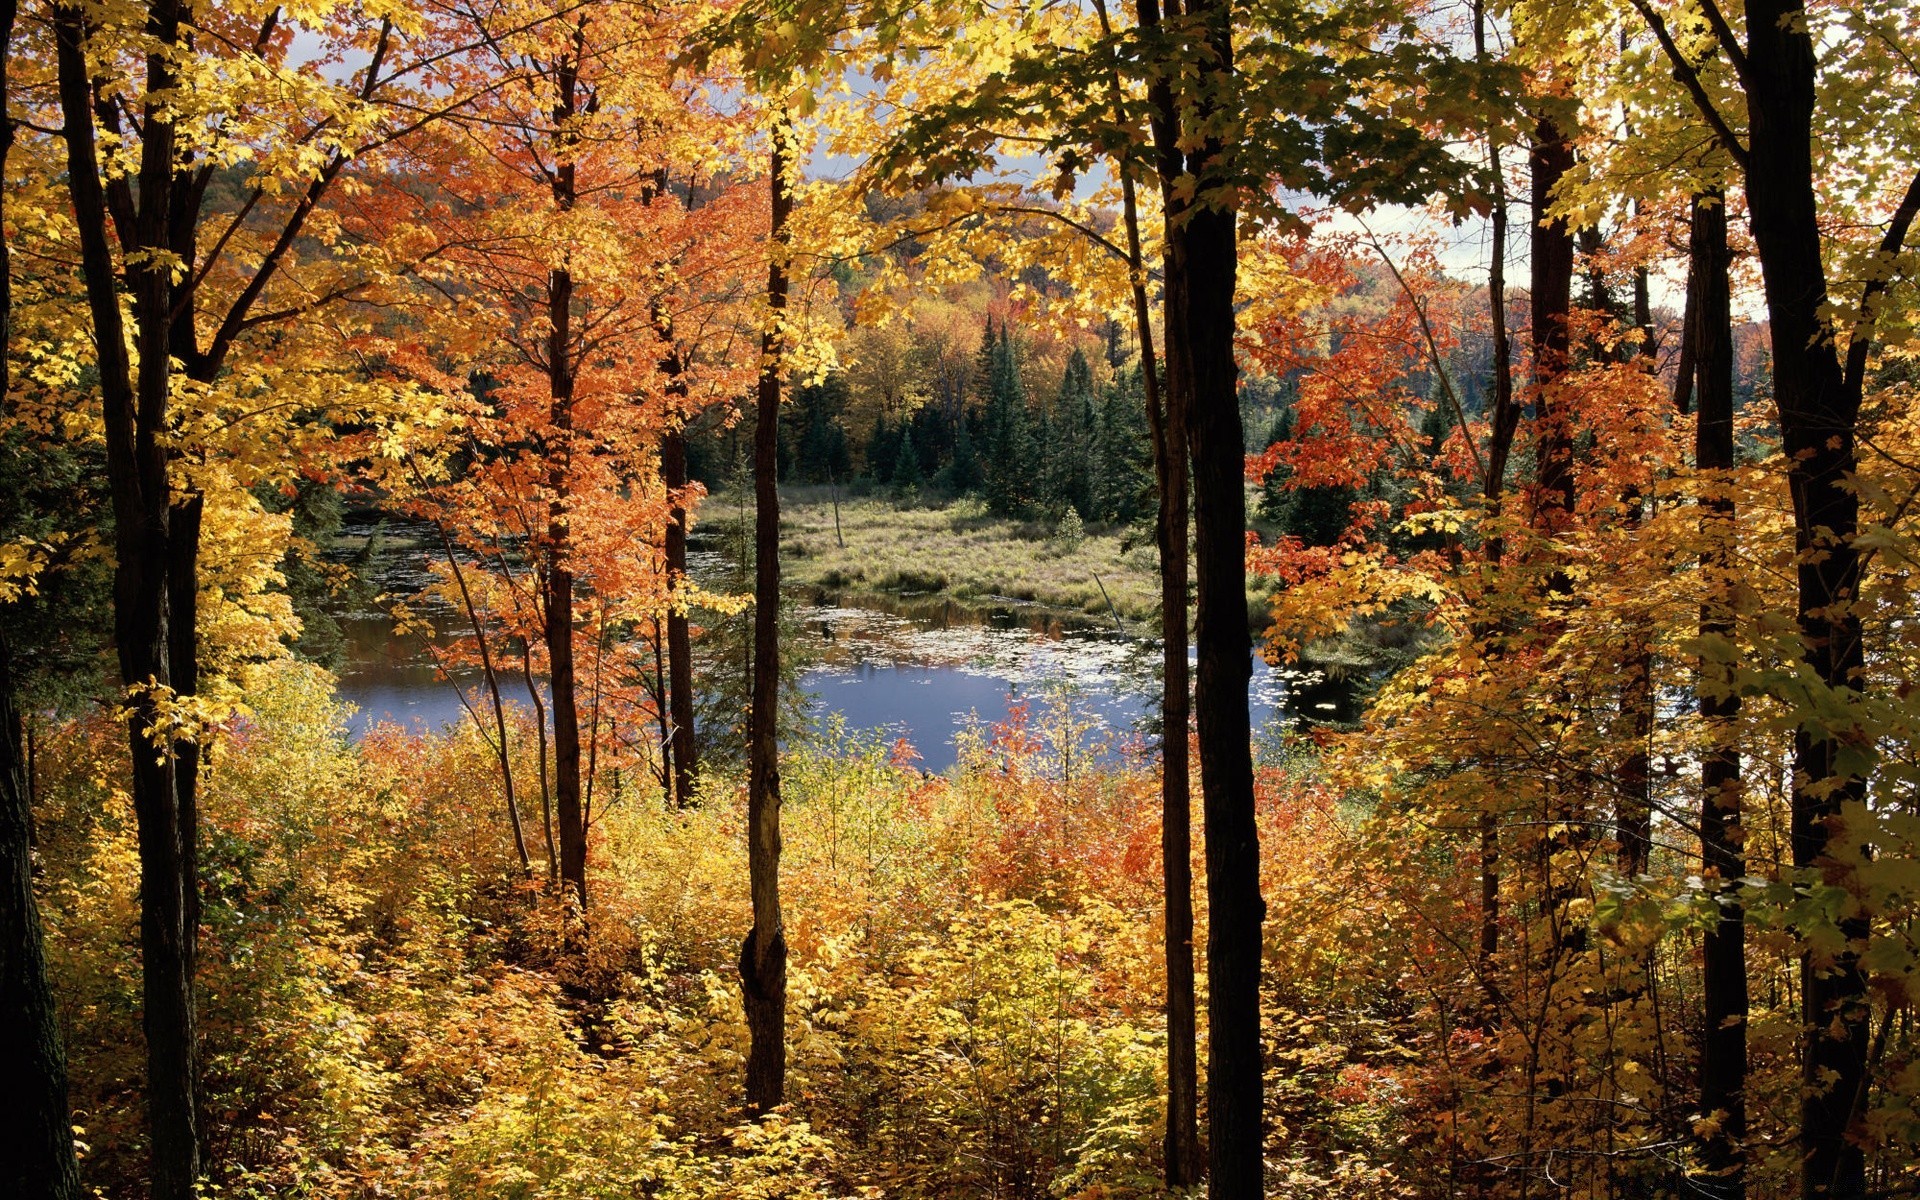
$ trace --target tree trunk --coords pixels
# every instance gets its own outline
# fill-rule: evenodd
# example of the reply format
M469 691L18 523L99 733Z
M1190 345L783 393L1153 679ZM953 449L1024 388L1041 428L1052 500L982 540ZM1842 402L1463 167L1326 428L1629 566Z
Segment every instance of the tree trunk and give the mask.
M1204 1165L1198 1130L1198 1073L1191 851L1190 718L1187 595L1188 555L1188 466L1184 408L1177 402L1185 386L1161 388L1140 237L1136 188L1131 162L1118 158L1132 297L1157 486L1156 537L1160 574L1162 658L1162 848L1168 1092L1163 1157L1168 1188L1190 1187L1201 1181ZM1151 124L1162 184L1176 178L1182 168L1171 87L1163 74L1150 81ZM1118 65L1109 79L1115 120L1125 119ZM1147 0L1138 9L1143 28L1159 22L1155 0ZM1094 0L1105 32L1111 32L1104 0ZM1167 370L1170 380L1175 369L1169 356Z
M0 1193L25 1200L79 1200L81 1193L73 1142L65 1057L54 999L48 981L41 923L32 884L31 807L20 716L15 705L10 648L0 632L0 1008L8 1017L0 1027L0 1074L9 1082L0 1092ZM11 11L0 11L0 30L9 28Z
M139 261L127 269L140 356L137 373L127 352L116 268L107 235L108 205L97 153L91 87L85 55L85 15L76 7L60 4L54 11L59 96L68 161L68 186L74 207L101 388L109 483L115 518L114 636L128 702L128 734L141 868L143 1024L148 1050L147 1100L152 1196L157 1200L191 1200L202 1169L202 1136L197 1108L198 1062L193 990L197 899L192 867L197 834L191 798L193 763L184 784L178 777L173 745L156 746L147 730L161 725L160 698L173 690L172 661L191 636L176 644L169 631L172 508L167 434L173 294L165 264ZM119 230L126 251L168 248L175 133L155 101L147 102L136 189L116 178L116 209L134 212L132 227ZM177 44L183 13L171 3L151 6L147 30L163 48ZM156 50L147 61L147 92L162 95L174 85L169 54Z
M676 603L668 612L666 627L671 755L673 768L672 799L681 808L692 805L698 770L689 615L684 607ZM669 498L669 517L664 536L665 567L673 587L683 587L687 579L687 513L684 494L688 483L687 449L683 428L675 427L663 436L661 447L661 473Z
M1622 710L1631 744L1617 771L1616 827L1617 866L1622 876L1633 877L1648 871L1651 852L1652 784L1650 744L1656 713L1653 673L1652 622L1650 618L1635 618L1626 641L1628 677L1622 690ZM1622 348L1649 373L1656 371L1649 270L1636 267L1632 287L1632 317L1640 336L1637 346ZM1647 500L1637 485L1630 487L1623 499L1626 529L1636 530L1645 518Z
M778 428L788 286L789 219L792 207L789 155L793 133L790 118L783 107L776 114L770 138L769 182L771 206L766 326L763 332L756 409L754 472L756 502L754 646L748 738L749 770L748 835L753 927L743 944L739 963L750 1042L746 1073L746 1099L749 1110L758 1114L784 1103L786 948L779 891L780 829L780 787L777 746L779 582Z
M1554 187L1573 166L1572 146L1554 121L1544 117L1537 122L1531 153L1531 215L1533 220L1530 260L1531 342L1538 453L1536 517L1550 533L1575 509L1572 428L1554 383L1569 365L1571 290L1575 253L1574 239L1564 218L1548 216Z
M0 1101L0 1193L28 1200L79 1200L81 1193L72 1135L65 1056L54 999L48 982L42 928L32 881L32 781L22 718L17 709L10 646L0 628L0 1011L8 1015L0 1028L0 1077L8 1081ZM12 293L9 244L0 236L0 405L9 394ZM17 7L15 0L0 0L0 97L10 96L9 73ZM4 172L15 138L16 124L0 110L0 175Z
M517 857L524 874L531 875L530 860L518 808L503 701L491 651L487 641L485 627L461 568L453 541L442 521L434 520L434 527L440 539L470 625L473 630L495 726L494 746L501 774L509 825ZM551 843L549 848L549 866L553 864Z
M543 585L544 640L547 644L553 732L555 816L558 828L561 882L583 917L587 909L587 832L582 795L581 748L574 646L575 590L570 527L571 469L575 372L571 331L573 280L570 269L560 265L549 273L547 367L551 396L547 447L548 520ZM552 115L555 130L568 130L576 112L576 65L564 58L554 73L558 94ZM576 199L575 165L563 157L552 174L555 205L563 212L573 209Z
M587 833L582 800L581 751L574 645L574 576L571 564L569 516L572 415L572 376L564 365L572 284L568 270L553 270L549 289L553 327L550 369L553 390L547 483L549 504L545 551L547 560L542 576L544 637L547 646L553 735L555 814L558 828L561 882L583 915L587 907L586 868Z
M1252 652L1245 589L1245 456L1233 345L1237 237L1231 185L1224 180L1225 146L1209 132L1186 153L1185 171L1199 181L1191 203L1167 205L1165 290L1170 389L1178 389L1192 463L1197 665L1194 705L1198 727L1209 906L1208 965L1209 996L1208 1110L1210 1194L1218 1200L1250 1200L1263 1194L1263 1096L1260 994L1264 902L1261 897L1248 699ZM1204 28L1208 56L1189 102L1195 128L1208 130L1219 113L1232 66L1230 11L1217 0L1193 0L1185 14Z
M1700 825L1703 864L1710 885L1717 890L1721 917L1703 938L1703 1036L1700 1053L1700 1112L1718 1118L1714 1131L1701 1139L1699 1159L1707 1177L1696 1184L1702 1194L1718 1200L1745 1200L1744 1154L1748 995L1744 915L1739 882L1744 876L1741 762L1733 724L1742 706L1728 668L1701 662L1700 709L1708 740L1702 755ZM1698 293L1688 304L1694 313L1692 364L1697 364L1696 466L1701 472L1729 470L1734 464L1729 256L1724 195L1711 193L1695 197L1692 207L1691 277ZM1732 547L1737 520L1734 501L1717 487L1701 505L1708 536L1700 567L1708 590L1698 625L1702 639L1731 639L1736 631L1732 597L1738 582Z
M1861 689L1864 660L1860 618L1849 604L1858 593L1860 562L1856 545L1859 502L1845 482L1855 469L1860 392L1849 387L1821 313L1829 295L1821 255L1812 149L1816 62L1801 6L1791 0L1748 0L1747 80L1750 140L1747 180L1750 227L1761 262L1771 330L1774 385L1799 549L1797 618L1806 662L1817 680L1844 693ZM1805 1197L1857 1197L1866 1193L1864 1154L1847 1136L1864 1109L1867 1085L1868 999L1857 952L1868 932L1857 908L1839 922L1847 946L1833 955L1803 954L1802 1192ZM1791 817L1794 868L1820 872L1830 884L1848 885L1859 862L1838 860L1828 853L1843 807L1864 797L1864 778L1838 761L1847 732L1831 735L1808 722L1796 732Z
M685 494L689 481L685 423L688 419L686 364L676 340L673 315L663 297L654 302L650 313L653 330L664 348L658 366L667 379L666 392L677 404L677 411L668 413L669 427L662 433L659 451L660 476L668 503L668 519L663 538L663 563L671 588L680 589L688 583L687 566L688 513ZM692 805L698 770L694 689L689 617L685 608L675 603L669 607L666 621L667 715L670 725L666 748L672 774L667 784L668 802L682 808ZM670 177L663 167L648 185L648 201L670 194ZM686 202L689 210L695 207L691 188Z
M1489 172L1491 189L1489 279L1488 284L1493 356L1492 397L1489 441L1482 489L1489 517L1497 517L1503 499L1506 475L1520 414L1514 399L1512 351L1506 312L1505 267L1508 238L1507 191L1500 145L1490 125L1487 131ZM1501 866L1498 812L1490 807L1478 816L1480 892L1478 946L1483 983L1492 984L1492 959L1499 948ZM1474 0L1472 18L1476 63L1485 68L1487 60L1485 0ZM1486 561L1497 569L1503 557L1503 540L1496 534L1485 547ZM1490 630L1477 630L1482 639ZM1489 996L1497 990L1489 985Z

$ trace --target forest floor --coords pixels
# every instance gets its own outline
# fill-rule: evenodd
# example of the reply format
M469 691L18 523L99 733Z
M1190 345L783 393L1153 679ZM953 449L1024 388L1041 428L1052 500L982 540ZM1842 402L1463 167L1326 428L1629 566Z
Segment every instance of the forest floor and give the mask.
M1012 601L1109 622L1116 611L1129 628L1153 620L1158 611L1157 555L1149 527L1089 528L1076 538L1052 523L994 517L978 499L905 505L885 496L854 496L842 490L836 506L831 488L793 486L782 494L782 567L786 582L797 587L850 593L937 594L984 608ZM718 495L706 502L707 519L715 523L729 519L733 505Z

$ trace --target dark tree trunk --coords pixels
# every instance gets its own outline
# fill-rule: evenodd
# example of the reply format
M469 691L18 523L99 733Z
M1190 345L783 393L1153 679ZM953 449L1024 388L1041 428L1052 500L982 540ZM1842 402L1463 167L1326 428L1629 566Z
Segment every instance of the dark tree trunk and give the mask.
M0 1091L0 1194L27 1200L79 1200L81 1194L72 1135L65 1057L55 1002L48 981L41 923L32 884L31 805L21 719L15 705L10 648L0 631L0 1010L7 1018L0 1026L0 1076L8 1081ZM0 30L10 30L11 5L0 11Z
M561 882L583 917L587 908L587 830L582 788L580 730L575 659L575 592L570 523L575 367L571 330L573 279L570 270L563 266L550 270L548 290L549 335L546 361L551 398L546 449L548 506L544 570L542 574L544 639L547 644L553 732L555 817L558 828ZM554 72L558 95L552 115L555 130L567 130L577 111L577 65L564 59ZM557 208L571 211L577 199L574 164L563 157L554 170L552 188Z
M1506 474L1520 415L1514 396L1512 347L1507 321L1505 271L1508 236L1507 191L1500 145L1490 125L1487 131L1491 208L1490 215L1489 308L1493 355L1492 398L1489 439L1482 490L1490 515L1497 515L1504 495ZM1480 873L1479 944L1482 977L1490 997L1498 991L1492 985L1492 960L1499 948L1501 862L1498 812L1490 807L1478 817L1478 849ZM1484 69L1487 64L1485 0L1473 0L1472 19L1476 63ZM1486 560L1497 569L1503 557L1503 540L1496 535L1485 548Z
M1244 440L1238 408L1232 340L1235 255L1234 215L1230 210L1208 209L1193 212L1171 253L1183 258L1185 320L1191 385L1187 423L1193 470L1198 664L1194 703L1198 725L1210 920L1208 944L1210 1195L1223 1199L1263 1195L1262 1057L1259 997L1264 902L1261 896L1247 689L1251 672L1245 569Z
M1225 179L1225 146L1211 133L1201 135L1186 155L1185 171L1200 181L1190 203L1167 205L1165 291L1170 390L1178 390L1192 463L1197 666L1194 706L1197 719L1210 919L1208 941L1208 1163L1210 1194L1218 1200L1256 1198L1263 1194L1263 1095L1260 996L1263 920L1248 705L1251 653L1245 590L1245 458L1233 345L1237 236L1231 185ZM1205 131L1219 113L1232 67L1231 12L1216 0L1192 0L1185 14L1204 31L1208 57L1187 101L1194 126Z
M1700 1053L1700 1112L1719 1117L1713 1132L1701 1139L1700 1161L1706 1177L1695 1184L1702 1194L1718 1200L1745 1200L1744 1154L1748 995L1744 915L1739 882L1744 876L1741 762L1733 726L1742 706L1729 669L1704 659L1700 666L1700 712L1709 737L1702 756L1700 826L1703 866L1720 903L1720 918L1703 936L1703 1035ZM1690 309L1694 314L1691 364L1697 365L1696 467L1702 471L1728 471L1734 464L1731 327L1727 219L1722 194L1697 195L1692 206ZM1707 590L1699 624L1702 639L1731 639L1735 632L1732 596L1738 583L1732 548L1736 516L1734 500L1716 488L1701 506L1707 537L1700 565Z
M1812 138L1816 60L1801 6L1791 0L1749 0L1746 80L1750 137L1747 188L1751 231L1762 266L1772 340L1774 385L1796 527L1799 624L1806 662L1817 679L1843 692L1861 689L1864 660L1860 618L1850 604L1858 591L1861 559L1854 544L1860 503L1845 482L1855 469L1860 390L1849 385L1822 315L1828 296L1817 217ZM1869 931L1857 911L1840 920L1847 946L1831 956L1803 954L1802 1191L1806 1197L1857 1197L1866 1193L1864 1154L1848 1136L1864 1109L1867 1087L1868 997L1857 954ZM1847 734L1830 735L1808 723L1796 733L1791 822L1794 867L1821 872L1830 883L1848 885L1859 862L1828 854L1843 806L1864 797L1864 778L1838 761Z
M689 617L685 608L677 604L669 609L666 624L666 647L672 769L672 802L684 808L692 804L698 768L694 718L694 696ZM663 436L661 447L661 473L669 498L669 517L664 535L664 560L669 579L675 588L683 587L687 578L687 514L684 495L688 482L687 450L684 431L676 426Z
M1177 372L1171 343L1165 360L1168 383L1163 389L1156 355L1139 226L1137 197L1131 163L1119 162L1131 287L1157 487L1156 536L1160 575L1162 656L1162 850L1168 1082L1166 1126L1163 1148L1165 1180L1170 1188L1192 1187L1203 1177L1204 1156L1198 1133L1198 1068L1191 851L1190 681L1188 655L1188 455L1183 398L1188 386L1171 382ZM1170 82L1158 73L1150 80L1151 128L1164 201L1183 163ZM1159 25L1158 0L1141 0L1137 12L1143 29ZM1118 66L1110 79L1115 119L1124 119ZM1110 32L1103 0L1095 0L1104 28Z
M1652 784L1650 746L1655 716L1651 619L1635 619L1626 647L1629 671L1622 693L1622 708L1630 744L1617 772L1618 793L1616 815L1617 866L1622 874L1631 878L1647 871L1651 853ZM1623 348L1649 372L1656 370L1649 272L1645 266L1634 269L1632 289L1632 318L1640 335L1637 346ZM1622 498L1628 529L1637 528L1644 519L1647 501L1636 485Z
M685 421L691 418L687 406L686 362L676 340L673 315L663 296L651 307L651 323L663 349L658 367L667 380L666 391L675 403L659 447L660 476L668 501L668 519L663 538L663 559L670 586L678 590L687 584L687 550L688 516L685 493L689 482ZM669 764L668 802L683 809L693 803L698 770L693 673L689 617L685 608L677 604L669 607L665 638L668 732L666 751ZM647 186L647 201L671 194L669 173L661 168ZM694 193L690 187L686 204L692 210Z
M544 637L547 646L553 735L553 793L559 845L561 883L584 915L587 903L586 872L587 835L582 798L581 751L574 644L574 580L569 519L570 463L572 435L572 379L566 358L572 283L569 271L553 270L550 287L553 328L550 370L553 394L550 412L548 488L549 502L545 569L542 574Z
M1158 412L1152 426L1159 494L1155 533L1159 552L1162 617L1162 844L1168 1037L1169 1105L1165 1151L1169 1187L1192 1186L1202 1174L1202 1150L1198 1136L1198 1077L1191 850L1191 814L1189 725L1191 716L1187 616L1188 567L1187 456L1184 415L1168 388L1165 405L1148 402Z
M32 813L21 717L16 709L10 647L0 631L0 1010L7 1018L0 1026L0 1076L8 1081L0 1091L0 1194L30 1200L78 1200L81 1194L72 1134L65 1055L54 998L48 980L41 923L32 884ZM11 7L0 12L0 31L10 27Z
M0 1193L26 1200L79 1200L81 1193L72 1135L65 1056L54 999L48 982L42 928L32 880L32 781L23 723L16 703L11 648L0 628L0 1014L0 1077L8 1081L0 1091ZM9 393L12 295L9 246L0 236L0 405ZM9 73L17 7L15 0L0 0L0 97L11 95ZM15 139L15 123L0 110L0 171L2 175Z
M191 802L194 764L187 762L182 782L172 744L156 746L146 730L160 724L160 696L173 690L172 662L193 639L170 637L172 501L166 436L171 364L173 292L165 266L130 266L124 279L132 294L139 368L130 362L119 301L119 282L107 233L109 185L115 211L131 214L131 226L119 229L127 250L171 248L174 129L149 102L135 190L124 179L103 184L96 147L91 87L85 56L85 16L64 4L54 10L59 95L68 154L68 186L74 207L100 378L110 491L115 515L115 640L129 707L128 730L141 869L143 988L143 1024L148 1050L147 1098L152 1194L155 1200L191 1200L202 1169L202 1140L197 1109L198 1063L193 987L197 899L192 867L197 836ZM177 44L183 12L169 3L151 6L147 31L162 45ZM162 93L173 85L169 57L156 51L147 61L147 90Z
M771 212L767 289L768 309L757 394L754 462L756 503L754 647L748 739L749 769L748 829L750 885L754 924L742 947L739 963L750 1042L746 1073L746 1098L749 1111L764 1112L784 1102L786 958L779 886L781 802L777 744L779 584L778 428L788 287L788 223L792 207L789 153L792 130L789 116L781 109L771 130L769 177Z
M1538 121L1531 151L1531 197L1532 237L1530 257L1531 342L1538 455L1538 499L1535 513L1549 531L1575 508L1572 429L1563 399L1554 385L1569 363L1571 290L1575 253L1574 239L1564 218L1548 216L1553 190L1573 165L1572 147L1556 123L1545 116Z

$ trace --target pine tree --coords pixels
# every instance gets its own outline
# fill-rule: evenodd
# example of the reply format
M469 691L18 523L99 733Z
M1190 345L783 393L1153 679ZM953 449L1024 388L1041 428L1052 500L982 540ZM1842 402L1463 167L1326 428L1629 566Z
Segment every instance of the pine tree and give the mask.
M972 413L963 413L956 423L955 441L953 455L935 481L944 489L957 495L971 493L979 489L982 482L982 468L976 452L971 430L973 423Z
M1275 465L1262 482L1258 509L1263 518L1284 525L1291 494L1285 486L1292 469L1284 463ZM1273 420L1266 439L1267 446L1293 440L1294 418L1292 408L1282 408Z
M903 489L918 488L924 485L926 477L923 471L919 453L914 443L911 423L903 423L899 431L899 440L890 481L897 487Z
M1093 385L1089 363L1077 348L1068 361L1047 433L1040 441L1047 461L1045 507L1052 513L1071 508L1084 515L1095 511L1092 487L1095 421L1093 409Z
M866 475L876 483L885 483L892 478L900 433L889 426L883 413L875 417L875 424L866 447Z
M1025 516L1031 511L1035 497L1034 483L1036 459L1030 416L1011 337L1003 324L997 340L988 335L991 347L985 384L984 420L988 457L985 473L985 491L990 508L1006 516Z
M1151 466L1149 438L1145 423L1143 380L1137 368L1125 376L1117 377L1107 386L1099 408L1097 429L1092 452L1091 499L1089 514L1102 521L1126 524L1134 521L1148 510L1155 485Z

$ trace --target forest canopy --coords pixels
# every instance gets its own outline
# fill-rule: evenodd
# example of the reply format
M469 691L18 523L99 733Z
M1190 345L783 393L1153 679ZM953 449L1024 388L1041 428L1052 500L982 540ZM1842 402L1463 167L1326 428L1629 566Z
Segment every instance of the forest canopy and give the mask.
M0 1156L0 1194L36 1200L292 1197L631 1198L1680 1197L1862 1200L1920 1194L1920 512L1920 10L1899 0L1410 0L842 3L837 0L0 0Z

